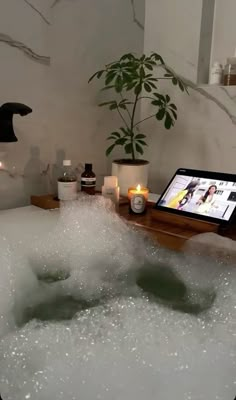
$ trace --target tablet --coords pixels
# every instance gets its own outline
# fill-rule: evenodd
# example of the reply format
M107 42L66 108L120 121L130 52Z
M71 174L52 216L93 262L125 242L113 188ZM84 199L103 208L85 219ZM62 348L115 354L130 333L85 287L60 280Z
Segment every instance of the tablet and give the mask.
M176 172L157 202L155 208L162 211L186 216L192 218L209 221L220 224L226 224L231 223L236 214L236 175L223 173L196 170L180 168Z

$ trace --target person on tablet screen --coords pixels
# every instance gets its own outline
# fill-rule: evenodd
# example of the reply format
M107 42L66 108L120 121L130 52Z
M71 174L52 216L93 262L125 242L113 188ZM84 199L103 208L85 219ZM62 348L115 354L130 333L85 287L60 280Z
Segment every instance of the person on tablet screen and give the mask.
M179 204L177 208L179 210L185 209L183 208L189 203L193 196L193 191L189 191L183 198L183 199L179 201Z
M186 187L186 188L180 191L168 202L166 206L172 208L178 209L179 208L181 204L179 203L182 201L186 195L191 194L191 198L193 194L193 193L196 189L196 188L199 184L199 180L192 180Z
M203 196L200 197L196 204L198 205L196 212L202 214L207 214L215 202L215 193L217 189L217 186L215 185L210 185L208 189Z

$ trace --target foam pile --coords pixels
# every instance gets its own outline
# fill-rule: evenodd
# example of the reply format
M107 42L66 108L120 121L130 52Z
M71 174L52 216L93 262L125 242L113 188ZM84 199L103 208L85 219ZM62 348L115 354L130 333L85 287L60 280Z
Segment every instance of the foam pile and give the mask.
M217 400L234 399L236 391L236 341L235 332L236 310L236 269L229 265L222 268L222 264L189 254L176 254L157 247L142 234L127 226L113 211L109 202L101 198L82 199L62 208L60 217L54 229L47 233L41 240L34 243L26 258L24 242L24 256L12 253L4 238L0 242L0 296L0 390L3 400L66 400L85 400L89 399L114 400ZM65 311L61 299L68 305ZM168 290L163 288L171 283Z

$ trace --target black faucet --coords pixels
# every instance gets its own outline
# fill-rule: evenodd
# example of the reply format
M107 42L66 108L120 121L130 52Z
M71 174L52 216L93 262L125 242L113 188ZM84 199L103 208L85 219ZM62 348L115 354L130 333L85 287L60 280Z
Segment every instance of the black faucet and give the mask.
M13 116L14 114L18 114L22 116L24 116L32 112L31 108L23 104L19 103L7 102L9 103L4 103L0 108L0 142L14 142L18 141L17 137L15 135L13 127ZM1 400L1 396L0 399Z

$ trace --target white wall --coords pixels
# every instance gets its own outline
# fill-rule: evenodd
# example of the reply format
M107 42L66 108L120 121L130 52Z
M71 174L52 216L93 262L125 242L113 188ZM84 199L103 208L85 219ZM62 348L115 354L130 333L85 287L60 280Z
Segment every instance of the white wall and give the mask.
M26 104L33 108L33 113L23 118L15 115L14 120L15 131L19 141L15 143L5 144L0 143L0 159L8 172L0 171L0 208L8 208L28 204L30 194L38 194L50 191L53 184L52 180L58 172L58 166L64 157L72 159L74 165L86 162L92 162L100 185L104 176L109 172L109 161L105 158L106 136L114 126L114 114L97 107L99 83L88 85L87 81L91 74L127 51L142 52L144 32L140 25L144 24L144 0L134 0L133 5L131 0L32 0L28 1L10 0L2 0L0 6L0 55L1 63L0 86L0 104L9 101L18 101ZM30 51L31 57L25 53Z
M195 82L197 78L198 57L200 34L200 30L202 6L202 0L180 0L176 1L170 0L146 0L145 40L145 51L154 50L158 50L161 55L165 58L167 63L173 66L177 72L184 74L185 77Z
M220 0L216 0L215 10L214 27L214 31L212 49L212 61L220 61L223 65L227 63L226 62L227 57L233 57L236 49L236 26L235 22L236 8L236 4L235 0L228 0L224 1Z
M172 130L166 131L160 122L149 121L145 124L144 131L149 133L149 146L144 157L151 161L150 180L150 189L157 192L161 192L168 181L177 168L183 167L212 170L235 173L236 145L236 132L235 119L230 117L230 112L227 104L223 104L220 99L213 95L208 96L207 90L190 90L190 96L181 93L167 82L162 88L164 92L170 94L178 107L178 121ZM146 53L153 51L160 52L166 58L166 62L172 66L184 77L190 79L191 69L187 67L186 59L191 60L196 64L196 51L199 41L199 36L197 28L199 13L199 9L192 13L190 9L194 10L195 1L178 0L178 12L175 23L172 17L174 2L170 0L146 0L145 38L144 49ZM232 102L223 87L222 92L232 104ZM143 117L148 111L143 104ZM175 58L171 56L172 52L180 55ZM192 69L192 77L195 76Z

